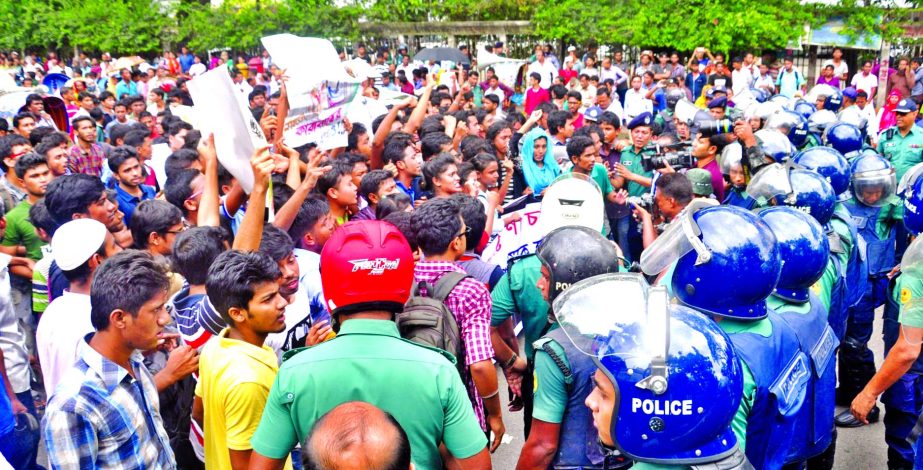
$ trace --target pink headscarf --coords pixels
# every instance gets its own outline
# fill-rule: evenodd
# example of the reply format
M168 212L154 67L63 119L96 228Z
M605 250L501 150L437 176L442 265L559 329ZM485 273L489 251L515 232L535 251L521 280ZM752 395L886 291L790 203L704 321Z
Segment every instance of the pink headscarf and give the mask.
M896 117L895 108L901 97L899 90L892 90L889 94L882 109L882 113L879 125L879 131L883 131L891 127L896 126ZM898 99L892 104L891 100L895 95Z

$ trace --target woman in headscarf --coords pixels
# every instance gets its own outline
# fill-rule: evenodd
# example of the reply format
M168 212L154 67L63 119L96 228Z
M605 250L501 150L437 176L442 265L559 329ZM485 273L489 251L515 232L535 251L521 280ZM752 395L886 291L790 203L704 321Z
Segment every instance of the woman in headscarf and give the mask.
M522 139L522 148L521 153L523 174L527 185L535 196L541 196L545 189L561 174L561 170L553 155L550 136L541 128L537 127L528 132Z
M895 109L901 98L901 95L899 91L895 89L890 92L885 103L880 110L878 114L879 124L879 133L889 128L897 125Z

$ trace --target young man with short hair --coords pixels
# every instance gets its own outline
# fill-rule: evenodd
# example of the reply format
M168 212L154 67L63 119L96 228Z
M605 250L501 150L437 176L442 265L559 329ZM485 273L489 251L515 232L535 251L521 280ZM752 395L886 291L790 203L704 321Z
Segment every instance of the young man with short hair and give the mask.
M31 132L37 125L35 116L27 111L18 114L13 117L13 132L28 139Z
M23 255L35 261L42 257L41 248L44 244L38 236L33 225L29 221L29 210L38 200L44 197L47 187L53 176L50 171L44 157L35 153L29 153L16 160L15 172L26 190L27 196L12 210L6 214L7 228L1 244L6 247L23 247Z
M397 188L406 194L415 202L423 196L423 191L420 187L423 161L419 146L408 139L394 139L386 145L382 155L383 161L386 165L390 163L396 167L398 175L394 177Z
M332 168L317 180L316 189L318 193L325 196L330 206L330 212L338 225L344 225L349 219L349 207L358 204L358 195L357 188L352 179L352 165L341 162L334 162Z
M0 167L5 173L4 177L0 178L0 200L3 204L2 213L10 212L20 202L26 198L27 194L22 186L22 182L16 175L14 170L17 159L26 154L32 150L29 140L26 138L16 134L10 134L0 138Z
M280 290L279 279L281 275L277 265L267 254L232 251L221 253L209 269L206 287L209 298L228 326L203 348L200 360L199 380L196 387L193 417L204 428L205 464L208 469L238 469L247 468L252 450L250 441L257 427L278 369L278 360L272 349L264 344L268 335L285 330L285 308L288 304ZM286 468L291 468L291 463L287 461Z
M490 448L495 449L505 430L498 393L496 370L492 362L494 354L490 333L491 297L485 285L472 278L461 280L446 298L445 304L455 317L464 345L465 358L457 358L464 361L464 380L472 406L484 432L492 431L495 436ZM467 237L474 236L464 224L458 201L451 198L440 198L424 203L412 213L410 224L415 241L423 251L424 258L414 266L414 283L426 282L434 285L447 273L465 271L455 263L467 252Z
M114 141L110 139L111 131L114 127L121 124L123 125L129 123L128 114L128 106L127 100L121 100L116 103L113 108L114 118L104 128L104 136L109 143L116 145Z
M53 177L61 176L68 173L67 164L68 160L67 149L55 144L50 140L44 140L34 148L34 152L45 157L50 171Z
M97 177L101 175L103 162L105 156L101 147L96 143L97 137L97 133L96 122L88 116L81 116L76 118L72 121L76 143L71 149L69 153L68 169L73 173L82 173Z
M120 146L112 150L108 159L108 165L118 183L115 189L119 209L124 215L124 223L130 226L132 216L137 206L141 201L154 199L156 195L155 188L142 184L144 178L140 158L135 149L129 146Z
M131 250L118 254L104 262L96 272L91 287L91 322L96 332L86 336L81 343L78 360L64 376L48 404L42 425L49 461L53 467L60 468L78 465L105 468L175 468L175 459L162 421L154 378L142 363L137 352L159 348L166 340L160 335L171 318L164 307L168 282L163 269L148 253Z
M351 220L372 220L376 219L376 208L378 204L386 195L394 193L398 190L392 174L385 170L373 170L363 176L360 182L359 189L360 196L368 202L367 206L359 211Z

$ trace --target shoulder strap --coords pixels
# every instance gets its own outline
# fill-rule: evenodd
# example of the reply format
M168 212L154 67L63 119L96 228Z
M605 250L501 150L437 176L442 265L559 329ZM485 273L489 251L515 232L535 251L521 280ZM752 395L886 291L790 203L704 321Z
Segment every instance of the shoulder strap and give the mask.
M545 337L540 339L533 343L533 347L539 348L548 355L554 362L562 373L564 378L564 381L568 391L572 388L574 380L573 373L567 363L554 350L552 343L563 349L554 339Z
M431 297L441 302L444 302L453 289L463 280L469 276L465 273L451 271L441 276L434 286Z

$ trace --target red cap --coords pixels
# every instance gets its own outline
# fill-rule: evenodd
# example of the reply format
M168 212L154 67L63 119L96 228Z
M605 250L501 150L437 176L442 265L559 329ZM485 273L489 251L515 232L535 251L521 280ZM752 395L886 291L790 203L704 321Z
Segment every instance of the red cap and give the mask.
M409 298L413 279L413 257L409 244L399 230L390 223L374 220L353 221L339 227L325 244L321 254L321 277L323 290L329 310L334 314L367 310L384 310L399 311Z

